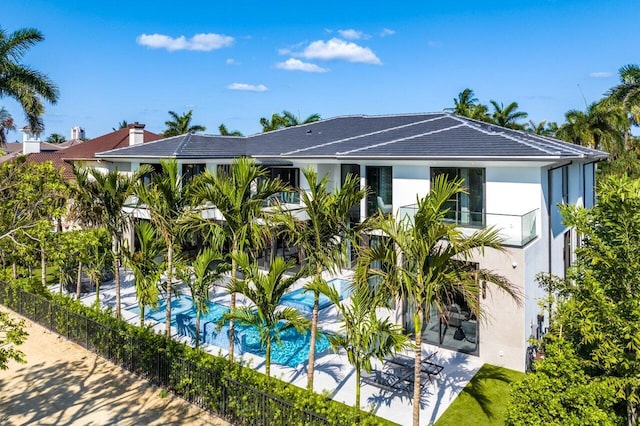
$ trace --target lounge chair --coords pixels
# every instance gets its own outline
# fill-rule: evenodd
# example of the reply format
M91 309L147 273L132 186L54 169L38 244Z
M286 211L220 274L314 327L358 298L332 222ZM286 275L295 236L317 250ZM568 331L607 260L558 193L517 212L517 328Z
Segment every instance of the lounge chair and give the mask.
M377 196L377 204L380 211L384 214L391 214L393 209L393 205L391 204L386 204L381 196Z
M373 370L370 374L363 370L361 377L362 382L390 392L411 392L412 386L410 382L405 378L387 371Z

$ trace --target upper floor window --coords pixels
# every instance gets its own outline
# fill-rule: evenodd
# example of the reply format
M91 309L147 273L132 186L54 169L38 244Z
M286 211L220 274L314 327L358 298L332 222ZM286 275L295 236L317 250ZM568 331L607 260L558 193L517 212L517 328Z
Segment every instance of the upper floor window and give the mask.
M148 173L145 173L141 178L144 185L148 187L151 183L152 176L155 174L163 172L162 171L162 167L160 164L156 163L144 163L140 165L142 165L146 164L147 165L151 167L152 167L152 171Z
M564 166L561 170L562 170L562 203L566 205L569 201L569 173L568 166Z
M356 164L341 164L341 187L346 181L348 175L351 175L359 179L360 179L360 165ZM360 203L357 203L350 209L349 214L349 219L350 223L360 223Z
M366 166L366 181L370 189L367 199L367 216L371 216L379 212L385 215L391 215L393 210L392 166Z
M184 185L188 184L194 177L204 172L206 168L206 164L182 164L182 179Z
M449 180L456 179L462 179L464 188L467 193L460 193L446 203L446 206L449 210L446 216L446 219L463 226L485 227L485 168L431 168L431 176L432 181L437 176L442 175L446 175Z

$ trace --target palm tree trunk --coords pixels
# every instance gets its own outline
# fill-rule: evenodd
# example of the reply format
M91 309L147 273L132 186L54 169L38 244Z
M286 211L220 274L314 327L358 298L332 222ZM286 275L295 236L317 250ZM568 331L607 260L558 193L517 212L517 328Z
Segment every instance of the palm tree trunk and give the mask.
M121 301L120 296L121 286L119 270L120 265L119 241L117 236L114 236L112 242L112 248L114 268L114 277L116 297L116 307L115 312L118 319L121 315Z
M165 336L168 341L171 337L171 315L172 283L172 278L173 246L172 241L169 241L167 245L167 278L166 293L166 315Z
M271 340L270 336L267 340L266 344L265 357L265 368L266 376L270 378L270 371L271 351Z
M420 412L420 390L421 376L422 332L422 307L419 303L414 314L415 344L416 342L415 353L414 376L413 403L413 426L419 426Z
M82 275L82 271L83 265L82 261L79 261L78 265L77 280L77 289L76 287L77 295L77 300L79 300L81 296L81 291Z
M43 287L46 287L47 283L46 278L46 255L44 245L42 243L40 252L41 258L41 282Z
M315 362L316 343L317 333L317 327L319 307L319 292L314 290L314 304L312 312L311 325L311 331L308 364L307 375L308 373L307 389L313 391L314 382ZM320 281L321 277L322 267L318 265L315 279Z
M234 356L234 348L235 322L232 317L229 322L229 330L228 334L229 340L229 360L233 362ZM234 258L232 258L232 262L231 277L233 283L236 279L237 273L237 264ZM231 297L230 306L231 312L234 312L236 305L236 294L232 292ZM237 252L235 241L232 252L232 253L236 254Z
M360 409L361 389L360 381L361 379L361 367L358 363L355 368L356 378L355 402L355 404L356 408Z
M144 326L145 311L145 307L143 303L139 303L140 311L140 327L143 328Z
M196 351L199 347L200 341L200 309L197 309L196 312L195 334L195 341L196 339L195 345Z
M100 306L100 279L98 279L98 281L96 283L96 304L99 308Z
M12 275L14 280L16 280L18 278L17 273L17 266L16 262L12 262Z

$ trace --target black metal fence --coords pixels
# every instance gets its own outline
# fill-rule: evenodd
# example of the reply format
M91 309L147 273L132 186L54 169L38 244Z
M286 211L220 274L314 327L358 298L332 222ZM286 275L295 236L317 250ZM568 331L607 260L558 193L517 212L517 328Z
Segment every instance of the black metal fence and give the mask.
M56 302L0 282L0 304L8 307L35 322L99 355L158 386L168 390L190 402L238 425L330 425L335 423L319 415L296 407L289 402L228 377L223 377L212 369L208 369L189 360L170 354L165 350L152 349L147 342L123 330L118 330L94 320L85 315L76 313Z

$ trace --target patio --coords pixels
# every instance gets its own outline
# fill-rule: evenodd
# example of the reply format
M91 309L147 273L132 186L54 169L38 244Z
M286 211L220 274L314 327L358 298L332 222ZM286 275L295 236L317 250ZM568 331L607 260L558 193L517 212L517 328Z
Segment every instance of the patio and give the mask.
M427 424L435 422L473 377L482 365L478 358L423 343L422 350L428 364L422 363L422 369L436 369L423 371L421 409L421 422ZM328 394L335 400L353 405L355 400L355 370L348 362L345 353L334 353L331 348L317 355L314 386L316 391ZM405 389L385 385L365 378L363 373L361 392L362 409L367 410L371 409L379 416L404 425L412 423L412 395L410 382ZM139 324L139 317L125 308L137 305L132 274L123 272L121 290L122 317L133 324ZM271 375L304 388L307 381L307 366L305 362L293 368L272 363L271 368ZM410 366L413 379L413 356L408 352L403 357L397 358L396 365L388 361L382 363L374 360L374 370L393 374L405 374L408 380ZM319 322L322 329L328 331L337 331L340 325L337 319L337 313L334 306L320 311ZM101 284L101 305L115 307L115 290L113 281ZM244 364L264 373L264 359L246 352L240 358ZM205 344L201 348L214 355L227 355L227 349ZM211 301L229 305L229 297L220 290L212 295ZM192 339L178 333L176 328L172 326L172 334L174 338L187 344L192 344ZM81 300L85 305L91 305L95 300L95 293L90 293L83 296ZM156 323L151 327L161 334L164 330L164 323ZM183 294L189 294L187 289L177 286ZM237 304L245 303L243 297L239 296ZM145 320L151 325L154 320Z

